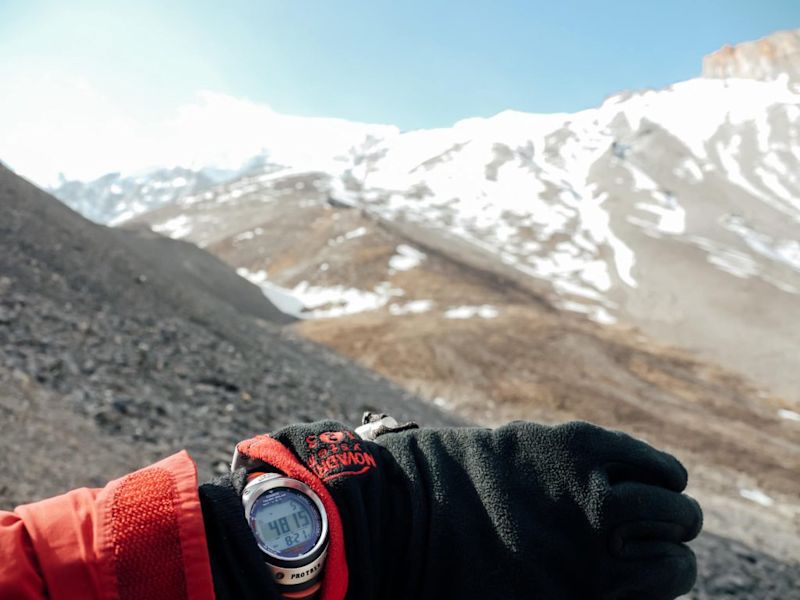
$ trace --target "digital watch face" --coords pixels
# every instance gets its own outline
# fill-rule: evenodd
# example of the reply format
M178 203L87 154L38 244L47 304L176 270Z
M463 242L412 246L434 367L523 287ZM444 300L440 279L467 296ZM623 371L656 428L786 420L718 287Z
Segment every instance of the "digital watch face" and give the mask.
M256 499L250 511L250 524L262 549L279 558L290 559L303 556L312 550L322 535L322 518L312 500L304 494L291 488L279 487L266 492Z

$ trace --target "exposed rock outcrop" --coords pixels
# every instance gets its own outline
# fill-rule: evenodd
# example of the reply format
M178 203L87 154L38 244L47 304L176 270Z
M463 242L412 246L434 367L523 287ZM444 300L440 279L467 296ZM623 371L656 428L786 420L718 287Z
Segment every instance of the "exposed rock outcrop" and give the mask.
M733 45L727 45L705 57L703 61L703 76L709 78L741 78L763 80L774 80L784 76L795 82L800 82L800 29L778 32L761 39Z

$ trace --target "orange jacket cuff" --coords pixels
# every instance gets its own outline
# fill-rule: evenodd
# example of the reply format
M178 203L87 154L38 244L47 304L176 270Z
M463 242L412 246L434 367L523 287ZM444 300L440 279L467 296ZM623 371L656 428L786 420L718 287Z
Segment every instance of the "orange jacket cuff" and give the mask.
M214 598L213 584L197 487L196 468L188 453L182 452L112 482L102 489L78 489L59 496L19 507L15 511L23 522L49 597L54 600L84 598L210 600Z

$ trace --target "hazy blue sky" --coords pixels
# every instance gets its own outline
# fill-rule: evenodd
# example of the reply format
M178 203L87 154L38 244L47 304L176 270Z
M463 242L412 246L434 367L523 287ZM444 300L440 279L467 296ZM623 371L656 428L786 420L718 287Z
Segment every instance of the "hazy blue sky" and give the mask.
M332 117L395 125L405 130L450 125L465 117L490 116L506 109L534 112L569 112L596 106L607 96L621 90L660 87L699 75L703 55L729 43L755 39L780 29L800 27L800 0L637 0L521 2L446 2L407 0L226 1L184 0L88 1L0 0L0 160L42 185L56 182L59 174L87 180L116 169L129 172L161 164L205 164L224 142L237 153L255 152L277 134L251 132L248 123L275 113Z
M188 100L201 88L269 104L277 111L305 115L321 115L395 124L404 129L448 125L465 116L490 115L507 108L537 112L571 111L596 105L608 94L627 88L660 87L698 75L703 55L726 43L756 38L778 29L800 27L800 0L715 0L510 2L457 2L368 0L221 2L166 0L121 3L72 1L0 0L0 55L8 69L77 75L137 112L160 113Z

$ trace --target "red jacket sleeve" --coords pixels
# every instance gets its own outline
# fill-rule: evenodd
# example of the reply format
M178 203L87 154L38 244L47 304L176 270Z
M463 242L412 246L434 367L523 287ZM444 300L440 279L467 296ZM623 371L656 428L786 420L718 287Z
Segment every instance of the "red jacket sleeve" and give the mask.
M0 512L0 598L26 600L49 598L54 600L82 598L95 599L212 600L214 593L202 516L198 495L195 465L186 452L180 453L112 482L102 489L77 489L63 495L19 507L13 512Z

